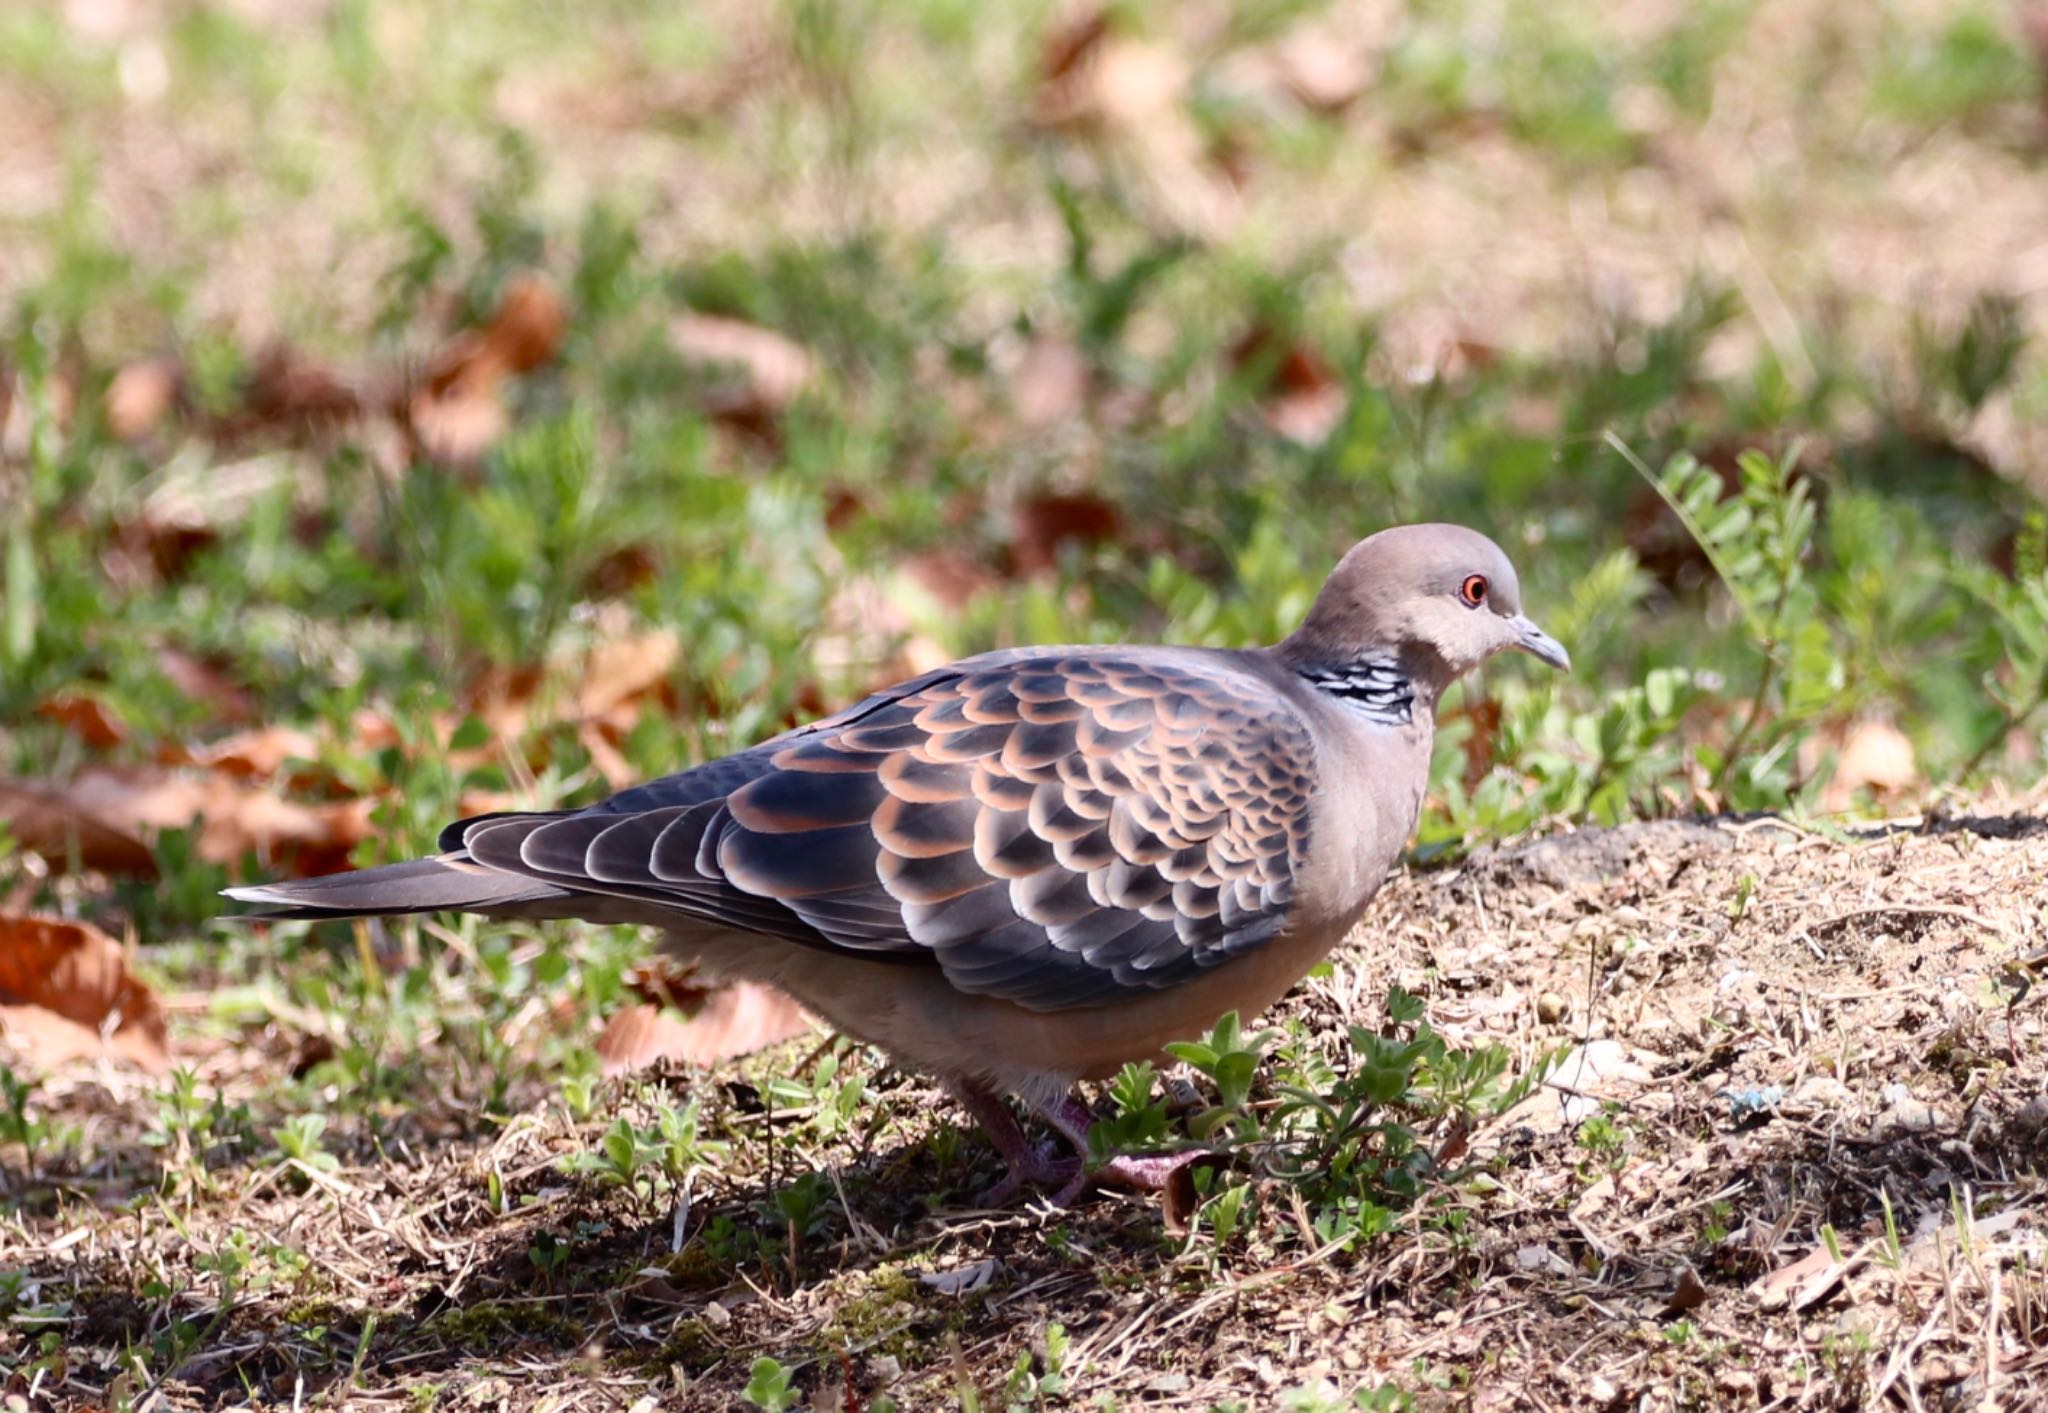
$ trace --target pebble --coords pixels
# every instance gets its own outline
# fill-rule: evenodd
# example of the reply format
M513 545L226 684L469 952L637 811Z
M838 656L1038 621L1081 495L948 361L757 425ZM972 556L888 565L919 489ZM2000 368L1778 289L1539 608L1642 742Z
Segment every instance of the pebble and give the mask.
M1569 1000L1557 992L1544 992L1539 997L1537 1003L1537 1012L1539 1020L1546 1024L1555 1024L1566 1018L1570 1012Z

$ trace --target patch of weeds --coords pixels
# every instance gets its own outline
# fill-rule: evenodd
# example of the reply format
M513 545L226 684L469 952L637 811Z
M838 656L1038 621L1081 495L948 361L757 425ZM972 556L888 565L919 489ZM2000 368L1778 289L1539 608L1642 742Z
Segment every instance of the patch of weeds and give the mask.
M197 1073L183 1065L174 1070L166 1087L156 1097L156 1126L142 1136L145 1144L163 1150L162 1183L167 1187L180 1178L199 1190L212 1190L211 1165L216 1158L254 1146L254 1118L246 1103L230 1108L217 1090L210 1098L201 1097Z
M1007 1413L1026 1413L1046 1407L1049 1401L1064 1401L1067 1390L1066 1364L1069 1342L1064 1326L1056 1322L1047 1325L1042 1346L1019 1354L1005 1381L1003 1394Z
M1462 1152L1463 1138L1476 1124L1519 1103L1564 1056L1564 1046L1513 1082L1506 1079L1510 1055L1499 1043L1468 1049L1454 1048L1426 1022L1423 1002L1396 986L1386 997L1386 1024L1379 1030L1351 1025L1345 1072L1335 1072L1320 1060L1278 1087L1284 1098L1267 1132L1278 1135L1267 1162L1273 1172L1304 1191L1319 1239L1350 1250L1391 1228L1397 1210L1419 1199L1430 1182L1450 1175L1452 1155Z
M11 1067L0 1065L0 1146L18 1145L25 1154L28 1174L32 1176L62 1165L66 1157L81 1146L82 1134L76 1125L54 1124L33 1110L31 1102L35 1089L33 1082L18 1075Z
M701 1137L697 1104L693 1100L679 1108L664 1103L657 1107L653 1124L641 1126L622 1116L606 1128L594 1149L565 1156L556 1165L566 1173L588 1176L628 1193L643 1211L651 1210L681 1188L697 1169L726 1150L726 1144Z
M328 1126L327 1117L317 1112L294 1116L272 1131L278 1161L294 1167L303 1181L312 1181L311 1174L332 1172L339 1167L339 1158L326 1150L323 1140Z
M560 1347L573 1347L587 1338L588 1331L577 1321L547 1305L533 1301L487 1299L436 1313L424 1323L424 1332L457 1348L478 1350L509 1341L538 1340Z
M1616 1120L1622 1109L1610 1100L1602 1106L1602 1111L1589 1117L1579 1125L1574 1137L1575 1144L1587 1154L1591 1164L1609 1171L1617 1171L1624 1163L1630 1135L1627 1127Z
M748 1381L740 1395L750 1404L764 1413L784 1413L798 1404L802 1394L793 1387L791 1373L772 1357L762 1356L753 1360Z

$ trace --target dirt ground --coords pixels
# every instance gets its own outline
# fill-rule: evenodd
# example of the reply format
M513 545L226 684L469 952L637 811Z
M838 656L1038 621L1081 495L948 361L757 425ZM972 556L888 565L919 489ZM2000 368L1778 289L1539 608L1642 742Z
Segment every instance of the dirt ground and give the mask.
M1504 1039L1522 1063L1576 1040L1575 1054L1531 1100L1475 1135L1479 1172L1355 1256L1276 1241L1309 1216L1277 1189L1263 1192L1264 1235L1228 1261L1165 1229L1155 1200L1103 1193L1070 1212L973 1210L994 1159L919 1082L876 1068L870 1089L889 1122L825 1154L848 1221L776 1265L721 1259L707 1233L756 1209L794 1160L766 1139L754 1088L732 1078L682 1075L612 1093L580 1128L541 1095L498 1127L410 1106L326 1174L273 1166L215 1172L211 1189L153 1195L155 1086L111 1070L53 1078L43 1092L60 1117L91 1127L101 1160L59 1184L13 1174L20 1214L0 1223L0 1266L29 1272L16 1306L61 1306L62 1353L4 1384L8 1407L122 1407L152 1390L164 1406L733 1409L758 1355L778 1358L812 1409L1003 1407L1009 1372L1042 1356L1050 1322L1065 1330L1064 1389L1042 1407L1324 1407L1287 1398L1325 1378L1344 1393L1391 1383L1424 1408L2023 1408L2048 1401L2042 1159L2048 1152L2048 1005L2027 991L2023 961L2048 945L2048 817L2004 814L1817 832L1776 820L1657 823L1548 837L1394 880L1333 968L1287 1001L1331 1047L1398 982L1428 1000L1431 1022L1453 1039ZM737 1134L729 1160L656 1211L562 1176L555 1161L652 1093L692 1090ZM253 1260L229 1308L201 1258L234 1232L304 1254L303 1266ZM819 1049L804 1039L740 1068L748 1075L801 1072ZM26 1368L36 1349L17 1318L0 1358ZM575 1243L567 1265L542 1270L543 1229ZM200 1336L164 1357L178 1320Z

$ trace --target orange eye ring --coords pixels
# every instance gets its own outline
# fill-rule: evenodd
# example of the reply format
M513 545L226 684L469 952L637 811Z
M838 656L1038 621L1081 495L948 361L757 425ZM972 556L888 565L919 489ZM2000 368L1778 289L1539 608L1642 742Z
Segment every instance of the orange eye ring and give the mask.
M1460 599L1466 606L1477 609L1485 604L1489 586L1486 576L1473 574L1466 577L1458 591Z

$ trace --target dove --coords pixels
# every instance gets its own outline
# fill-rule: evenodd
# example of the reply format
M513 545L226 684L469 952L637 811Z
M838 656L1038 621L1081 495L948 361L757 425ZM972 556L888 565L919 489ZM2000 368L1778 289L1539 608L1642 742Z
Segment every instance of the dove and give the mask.
M667 952L715 976L776 986L840 1031L937 1080L984 1129L1007 1169L981 1200L992 1207L1044 1186L1063 1207L1095 1180L1158 1188L1181 1158L1122 1155L1092 1170L1084 1162L1093 1115L1075 1089L1204 1032L1227 1011L1250 1018L1272 1005L1351 932L1409 840L1424 802L1438 701L1450 683L1496 653L1515 648L1569 671L1567 650L1523 614L1516 570L1492 539L1454 524L1416 524L1373 533L1343 555L1297 628L1276 646L1248 649L1098 645L1011 648L970 657L876 692L848 708L737 752L572 809L485 814L448 825L433 856L326 877L226 889L271 917L314 919L456 911L501 918L570 918L659 928ZM1064 1136L1073 1154L1028 1140L1011 1100Z

